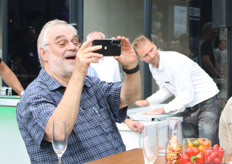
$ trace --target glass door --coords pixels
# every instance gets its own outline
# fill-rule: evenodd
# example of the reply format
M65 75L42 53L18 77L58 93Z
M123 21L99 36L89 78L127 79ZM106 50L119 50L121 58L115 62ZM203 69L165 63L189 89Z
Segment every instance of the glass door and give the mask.
M7 62L9 66L14 72L20 81L23 87L26 88L29 83L38 75L40 69L40 65L38 59L37 46L36 48L37 37L43 25L48 21L55 18L64 20L69 21L69 0L42 0L38 1L36 0L24 1L12 0L8 0L8 51Z
M201 65L202 64L198 62L202 59L199 55L200 51L200 44L204 37L202 31L203 25L208 22L212 22L212 9L211 0L207 0L207 3L199 0L192 1L174 0L152 0L152 30L151 39L155 42L157 46L160 50L175 51L180 52ZM215 56L215 62L211 62L214 64L215 68L218 67L218 72L220 73L220 77L216 78L213 78L215 82L218 86L220 90L219 96L222 99L223 105L226 103L227 97L227 52L226 48L227 44L227 29L217 29L218 31L215 41L212 42L214 51L216 51ZM153 94L157 89L154 81L153 80L152 89ZM200 12L203 10L204 8L204 12Z

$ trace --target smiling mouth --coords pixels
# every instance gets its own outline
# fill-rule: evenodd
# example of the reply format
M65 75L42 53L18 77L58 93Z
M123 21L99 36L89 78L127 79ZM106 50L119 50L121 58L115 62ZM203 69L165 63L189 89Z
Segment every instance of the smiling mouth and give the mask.
M76 58L76 56L68 56L70 57L66 57L65 59L70 60L75 60Z

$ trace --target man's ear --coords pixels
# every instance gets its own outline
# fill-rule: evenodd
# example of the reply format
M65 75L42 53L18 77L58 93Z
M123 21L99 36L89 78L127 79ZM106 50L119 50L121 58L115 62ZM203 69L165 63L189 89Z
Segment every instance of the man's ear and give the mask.
M40 54L41 58L43 61L47 61L48 59L46 51L42 48L40 48Z

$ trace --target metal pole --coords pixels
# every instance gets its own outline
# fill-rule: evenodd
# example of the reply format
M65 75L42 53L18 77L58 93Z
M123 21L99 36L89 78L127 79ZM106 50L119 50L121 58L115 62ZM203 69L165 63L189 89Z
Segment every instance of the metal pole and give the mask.
M232 48L231 44L232 42L232 27L228 27L228 31L227 40L228 38L227 46L228 44L227 48L228 52L227 56L228 58L227 62L228 60L227 71L227 78L228 76L227 81L227 101L232 95L232 83L231 85L232 79L232 72L231 67L232 69L231 65L232 67L232 56L231 58Z
M2 0L2 59L7 65L8 63L8 0ZM6 86L6 84L2 79L2 86Z
M144 35L151 39L152 25L152 0L144 0ZM151 78L151 74L147 63L144 62L144 99L151 95L152 91L152 85Z
M2 0L2 57L3 61L7 64L7 60L8 48L8 1L6 0Z
M83 40L83 0L70 0L69 7L69 21L70 23L74 23L76 24L75 28L76 27L78 31L79 39Z

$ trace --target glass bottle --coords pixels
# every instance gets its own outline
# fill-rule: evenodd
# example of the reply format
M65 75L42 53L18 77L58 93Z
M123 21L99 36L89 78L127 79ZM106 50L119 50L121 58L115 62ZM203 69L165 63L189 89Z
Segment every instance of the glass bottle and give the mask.
M180 141L179 143L178 134L178 129L180 122L180 118L178 117L168 117L167 119L169 126L169 133L170 137L167 148L166 157L166 163L169 164L179 164L181 163L182 151L182 147Z

